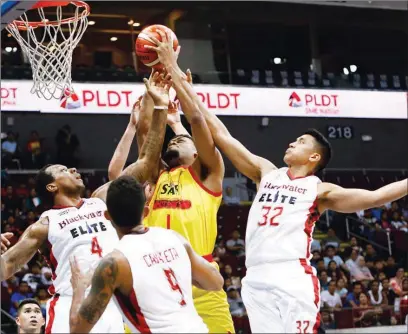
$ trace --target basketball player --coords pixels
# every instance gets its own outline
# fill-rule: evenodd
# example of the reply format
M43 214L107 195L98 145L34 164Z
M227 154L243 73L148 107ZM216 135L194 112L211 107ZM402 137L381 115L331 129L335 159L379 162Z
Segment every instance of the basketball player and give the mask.
M169 143L166 152L163 157L165 168L158 166L161 172L154 182L154 190L149 201L149 215L145 218L144 225L162 227L176 231L188 240L195 251L215 267L217 266L212 257L217 234L217 212L222 199L222 183L224 175L224 164L220 153L216 148L210 132L204 118L186 93L186 89L193 90L188 83L185 88L181 79L176 82L172 80L175 91L192 129L191 137L181 123L177 112L169 113L168 120L176 135ZM233 324L225 291L205 291L193 286L193 296L196 309L211 333L219 333L234 332ZM140 124L146 124L149 116L149 111L147 107L140 115ZM114 166L114 161L125 161L127 157L119 159L115 152L110 167ZM143 135L143 130L138 127L138 141ZM144 97L141 102L142 106L150 103ZM166 68L168 74L173 75L172 70ZM117 152L126 151L118 146Z
M31 298L23 300L19 303L17 311L16 323L18 327L18 333L41 333L41 327L45 325L45 320L42 313L40 305L37 300Z
M406 196L408 192L408 179L393 183L374 191L359 189L346 189L330 183L323 183L313 174L325 168L331 158L331 146L325 137L316 130L308 130L291 143L285 153L284 160L288 167L279 169L269 161L253 154L231 135L219 119L207 110L196 94L190 93L191 97L199 107L206 120L216 144L240 172L256 182L258 191L252 205L248 218L246 237L246 260L247 274L243 281L242 295L248 314L253 333L272 333L276 332L299 333L316 332L319 327L320 289L315 270L310 266L310 249L314 224L325 210L332 210L344 213L350 213L382 205ZM159 59L167 68L178 69L170 71L174 84L182 78L186 87L187 79L178 68L175 55L169 43L161 43L155 39L156 47L150 47L158 52Z
M144 189L133 177L121 176L110 184L107 194L107 210L106 215L116 229L120 239L114 250L101 260L93 276L90 294L84 300L85 292L88 284L86 275L81 273L75 260L71 263L72 273L73 298L70 314L70 333L88 333L100 318L113 296L127 324L133 333L204 333L208 330L194 307L192 296L192 282L202 289L217 291L223 287L223 278L215 268L195 253L187 241L175 232L160 228L148 228L143 226L142 218L146 212Z
M43 213L38 221L26 229L18 243L1 256L1 280L9 278L33 257L37 250L48 257L50 266L53 271L53 284L50 289L50 293L54 295L47 304L47 316L46 333L67 333L69 329L69 310L72 298L72 290L70 282L70 271L68 259L71 255L75 255L83 270L92 270L99 262L103 255L109 253L118 241L117 233L103 214L106 209L106 205L100 198L82 199L80 195L84 189L84 183L74 167L70 169L61 165L50 165L40 170L37 177L37 191L44 201L52 203L53 208ZM169 85L163 86L161 77L155 84L145 82L147 91L153 99L157 107L153 113L152 125L138 159L124 171L124 175L132 175L142 182L149 178L152 167L157 165L164 138L164 131L166 124ZM116 333L123 332L123 326L121 314L112 302L103 316L93 330L97 333ZM104 196L104 192L96 191Z

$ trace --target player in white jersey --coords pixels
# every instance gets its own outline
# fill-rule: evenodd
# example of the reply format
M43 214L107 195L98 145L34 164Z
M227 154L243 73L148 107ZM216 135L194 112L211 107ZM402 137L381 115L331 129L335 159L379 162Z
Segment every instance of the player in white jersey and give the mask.
M70 317L70 325L71 333L88 333L104 312L112 297L118 305L127 324L133 333L203 333L209 331L195 309L192 296L192 282L201 289L217 291L222 289L223 279L218 270L196 253L185 239L174 231L160 228L147 228L143 226L142 219L149 209L145 207L145 196L143 188L134 178L123 176L110 183L107 195L108 215L118 233L120 240L114 251L102 259L93 276L90 294L84 299L87 285L73 263L74 273L72 283L74 292Z
M243 281L242 295L250 321L252 332L257 333L273 332L308 333L317 331L320 322L319 311L320 306L319 283L315 272L310 265L310 243L315 221L326 210L348 213L379 206L388 202L400 199L408 193L408 179L392 183L375 191L359 189L345 189L332 183L323 183L312 174L326 167L331 155L331 148L326 138L316 130L307 131L290 144L284 156L284 161L288 167L279 170L269 161L253 154L230 134L224 125L213 113L209 112L198 95L189 92L191 100L204 116L217 146L231 161L240 172L257 183L258 193L252 205L248 219L246 238L246 256L247 274ZM177 65L177 57L170 43L160 43L156 49L160 63ZM191 79L191 74L188 70L187 76L180 75L187 84Z
M51 209L43 213L39 220L27 228L18 242L1 256L1 280L5 280L15 273L32 258L37 251L44 255L48 260L49 265L53 271L53 285L50 289L52 296L47 305L47 320L45 333L69 333L69 310L72 298L72 290L70 282L71 273L69 263L70 256L75 255L83 270L93 269L104 255L110 252L119 240L116 231L105 217L106 205L100 198L82 199L81 195L84 190L84 183L74 167L70 169L61 165L49 165L41 169L37 176L37 192L42 199L44 203L54 205ZM128 167L123 173L137 178L140 182L144 182L151 177L151 173L157 165L164 138L169 100L168 93L169 87L158 81L154 85L145 81L147 90L159 108L155 109L151 126L146 143L142 148L137 161ZM124 331L121 315L114 302L107 306L107 312L103 316L94 329L94 333L118 333ZM107 186L102 186L94 195L103 197Z

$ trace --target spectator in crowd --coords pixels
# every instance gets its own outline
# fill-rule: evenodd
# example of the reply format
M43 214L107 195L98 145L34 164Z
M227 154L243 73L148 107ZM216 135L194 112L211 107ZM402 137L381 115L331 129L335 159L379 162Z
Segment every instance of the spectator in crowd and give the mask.
M403 220L400 213L396 211L394 212L393 213L391 223L392 229L404 231L404 232L408 232L408 226L407 222L403 221Z
M387 276L387 277L391 278L395 276L396 276L397 271L398 267L393 256L389 256L387 260L386 267L385 265L384 271Z
M235 196L233 196L232 189L230 186L227 186L225 190L225 194L223 197L223 203L226 205L238 205L240 204L240 200L239 197Z
M10 185L8 185L6 189L6 195L3 199L2 197L2 203L4 203L5 209L7 211L11 210L12 212L16 212L14 211L21 206L21 199L20 199L15 195L13 187Z
M328 308L329 312L338 311L342 308L342 304L341 300L340 295L336 293L336 282L332 280L332 281L329 282L328 289L324 291L321 292L321 301L324 308Z
M239 317L246 315L246 313L244 305L242 300L238 292L236 287L232 286L230 286L227 290L227 294L228 298L227 298L230 308L230 312L232 316Z
M214 251L215 255L216 258L217 256L220 260L224 258L226 254L226 249L224 244L224 240L221 239L216 246Z
M47 266L43 266L41 269L41 284L46 287L49 287L51 284L52 286L52 270Z
M370 285L370 289L368 292L369 298L370 296L370 301L371 305L381 305L386 306L387 304L387 300L384 299L382 294L380 290L379 289L379 282L377 281L372 281Z
M374 276L377 280L381 272L384 272L384 260L379 258L374 262L374 267L370 269L371 272L373 276Z
M18 159L18 145L15 136L12 132L8 132L6 140L2 142L2 162L3 168L8 167L10 167L13 159Z
M321 252L321 248L322 249L320 241L316 239L312 239L314 240L311 243L311 251L312 253L316 251L319 252Z
M314 250L313 252L312 250L312 257L311 262L310 260L312 266L317 270L317 264L318 260L322 259L321 258L320 253L318 250ZM324 268L324 260L323 262L323 270Z
M336 328L335 323L332 319L330 313L324 310L322 310L321 313L321 325L325 330L330 329L334 329Z
M27 282L30 287L32 292L34 292L37 290L37 286L41 284L42 278L41 270L40 266L36 263L33 263L30 268L30 271L24 276L22 280L26 282Z
M345 258L349 258L351 255L353 249L355 249L357 251L358 255L361 255L363 251L362 247L359 246L358 242L356 237L351 237L349 243L350 241L350 246L347 246L344 251L344 256ZM346 264L347 266L347 261Z
M18 333L41 333L41 328L45 325L45 320L43 315L41 311L41 307L38 302L34 299L29 298L21 301L21 302L18 306L18 310L16 319L16 323L18 327Z
M40 199L37 195L35 188L34 188L30 190L29 197L25 199L24 206L25 211L33 211L41 204L41 200Z
M326 257L324 257L324 263L326 268L327 268L330 261L335 261L338 267L340 267L347 272L348 270L347 266L344 263L342 259L339 255L336 255L336 252L335 247L331 246L333 245L328 245L326 248Z
M384 303L389 306L394 306L396 295L392 289L390 287L389 280L388 278L384 278L381 282L381 286L382 288L381 293L383 297Z
M341 241L336 235L336 234L333 228L329 228L327 232L327 237L323 239L323 243L326 248L326 250L329 245L335 247L333 248L338 249L340 245Z
M37 289L35 298L39 304L44 317L46 317L46 311L47 301L48 301L50 297L47 291L47 288L43 286L38 286Z
M362 292L362 286L360 282L354 282L353 285L353 291L348 294L346 298L346 300L345 307L349 307L356 308L359 306L359 297Z
M328 289L329 283L331 280L331 279L328 275L326 270L322 270L324 271L321 271L319 275L318 275L320 283L321 289L323 291Z
M14 292L11 297L11 303L10 314L14 317L16 317L19 304L21 301L27 298L31 298L33 294L29 292L29 286L27 282L25 281L20 281L18 291Z
M343 278L339 278L337 281L336 289L336 293L339 294L340 297L343 298L347 297L348 291L346 287L345 286L345 282Z
M45 156L43 152L43 147L42 140L41 140L37 131L32 131L29 139L27 145L27 151L29 155L29 163L30 167L38 169L45 165Z
M377 259L377 255L376 251L372 245L371 244L367 244L366 247L365 256L365 260L366 262L370 262L374 263Z
M57 162L64 165L69 166L78 166L78 160L76 156L78 150L80 145L79 140L77 136L71 132L71 127L68 125L64 125L58 132L55 139L57 146Z
M359 258L359 259L356 266L350 271L351 279L353 281L363 282L363 284L367 285L365 284L369 281L375 280L374 279L369 269L366 265L364 258Z
M240 239L240 234L238 230L234 230L232 234L232 239L230 239L226 242L226 246L227 250L237 257L241 257L245 256L245 243L243 239Z
M396 273L396 276L390 279L390 286L397 296L402 297L408 295L408 291L403 291L402 286L403 281L404 277L404 268L401 267L400 269L399 267Z
M370 327L374 325L378 322L380 317L382 313L382 309L378 307L373 309L370 304L368 297L364 292L359 295L359 304L358 308L354 312L354 322L356 326L361 327Z
M360 258L364 258L358 253L359 252L355 249L354 248L351 252L350 257L345 263L347 267L350 272L353 270L354 270L358 263L358 261Z
M381 228L381 229L389 231L391 228L390 220L389 219L388 213L387 211L383 211L381 215L381 220L378 224Z
M318 275L320 272L321 274L321 272L326 270L325 263L324 264L324 260L323 258L319 258L321 259L317 260L317 264L316 267Z

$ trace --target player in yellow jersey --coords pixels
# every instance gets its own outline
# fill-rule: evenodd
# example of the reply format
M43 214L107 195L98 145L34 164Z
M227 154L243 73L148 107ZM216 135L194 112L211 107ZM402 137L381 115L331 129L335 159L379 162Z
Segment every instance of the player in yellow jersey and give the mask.
M196 252L215 266L212 256L217 234L217 212L222 199L222 183L224 175L224 164L220 153L216 148L210 132L204 119L193 98L195 92L189 84L185 85L181 77L185 75L179 70L177 65L178 73L174 73L170 67L165 69L172 75L173 85L186 117L191 125L192 133L191 137L182 125L178 114L174 113L168 117L168 123L177 135L169 142L166 152L163 156L164 164L155 183L149 202L149 214L145 219L144 224L148 226L157 226L174 230L181 234L189 241ZM209 292L194 287L193 296L196 309L205 322L211 333L233 333L234 329L226 294L223 290L218 292ZM130 147L130 141L123 140L122 149L118 147L110 165L110 179L116 178L120 173ZM141 110L137 130L139 147L141 147L146 129L142 124L149 124L149 110L154 109L146 95L141 102Z

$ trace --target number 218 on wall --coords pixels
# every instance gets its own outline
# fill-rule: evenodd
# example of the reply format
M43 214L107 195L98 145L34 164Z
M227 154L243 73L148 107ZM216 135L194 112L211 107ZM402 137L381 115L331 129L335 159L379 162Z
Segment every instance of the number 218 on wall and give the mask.
M331 125L327 127L327 135L329 139L352 139L354 134L353 132L353 128L350 126L333 126Z

